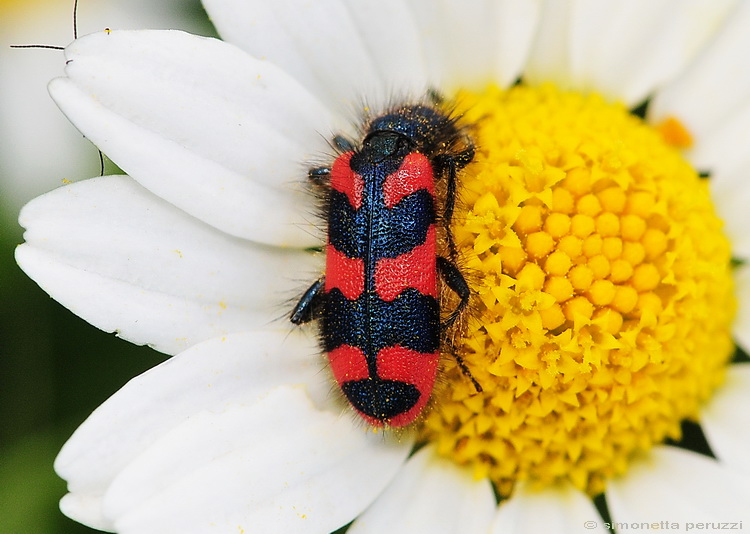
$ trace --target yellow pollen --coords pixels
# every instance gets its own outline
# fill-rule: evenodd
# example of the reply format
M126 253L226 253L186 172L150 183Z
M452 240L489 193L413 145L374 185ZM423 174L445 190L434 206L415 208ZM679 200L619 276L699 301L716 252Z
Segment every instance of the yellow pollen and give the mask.
M700 408L720 383L734 349L730 329L735 310L730 247L711 202L706 184L682 157L678 149L690 145L689 132L673 118L653 129L620 105L608 104L600 96L563 92L551 86L532 88L520 85L508 90L489 88L483 93L460 93L457 100L476 143L476 158L462 173L458 206L452 229L473 291L472 312L455 331L454 346L483 390L479 394L451 357L445 357L432 408L419 426L422 440L436 443L441 454L472 467L477 477L490 477L501 494L508 495L519 480L547 486L566 480L592 495L603 491L609 478L625 472L631 458L668 438L679 439L681 420L698 418Z
M662 136L665 142L675 147L684 149L692 147L693 141L692 136L682 123L674 117L668 117L660 123L656 125L656 129Z

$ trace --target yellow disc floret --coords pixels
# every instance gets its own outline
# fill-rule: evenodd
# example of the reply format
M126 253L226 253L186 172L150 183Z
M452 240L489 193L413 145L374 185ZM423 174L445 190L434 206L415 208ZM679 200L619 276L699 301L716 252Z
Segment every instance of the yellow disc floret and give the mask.
M453 343L484 392L478 393L453 360L446 357L444 379L436 388L434 407L421 425L421 438L437 443L440 452L492 479L501 493L508 494L518 479L549 485L564 479L592 494L602 491L608 478L624 472L631 457L668 438L679 439L681 420L697 417L699 408L721 381L733 348L730 329L734 308L730 247L711 202L707 185L679 154L672 124L669 136L597 96L562 92L549 85L538 88L518 86L506 91L492 88L480 94L462 93L459 97L467 123L475 124L476 158L462 175L460 199L453 226L465 272L474 290L473 314Z

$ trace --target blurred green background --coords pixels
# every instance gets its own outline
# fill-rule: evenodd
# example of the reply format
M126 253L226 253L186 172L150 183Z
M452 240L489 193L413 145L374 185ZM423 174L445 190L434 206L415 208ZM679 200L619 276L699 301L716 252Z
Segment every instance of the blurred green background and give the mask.
M0 207L0 534L77 534L97 532L65 518L58 510L58 501L65 492L65 484L53 471L53 461L61 446L87 415L131 378L162 361L165 356L145 347L137 347L92 327L52 300L14 264L14 249L24 239L16 218L22 205L38 195L62 185L64 180L76 181L100 174L99 153L67 121L46 93L46 82L63 73L64 57L60 50L10 49L10 44L35 44L66 45L73 39L73 0L0 0ZM174 28L204 35L216 34L198 0L78 0L78 35L110 28ZM106 174L120 172L107 161Z

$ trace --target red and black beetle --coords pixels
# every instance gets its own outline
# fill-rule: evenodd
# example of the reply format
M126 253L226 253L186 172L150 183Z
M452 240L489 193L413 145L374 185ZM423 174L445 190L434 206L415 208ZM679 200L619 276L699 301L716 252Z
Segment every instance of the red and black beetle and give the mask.
M330 167L310 169L309 177L316 184L328 184L326 198L328 235L326 247L326 274L306 291L290 316L295 325L319 318L322 323L322 342L334 375L346 398L362 417L372 425L398 427L412 423L425 408L434 386L443 334L469 302L470 290L454 261L456 252L450 227L457 186L457 172L474 158L474 146L452 117L428 104L411 104L398 107L368 122L360 145L356 146L339 136L334 141L342 153ZM437 274L461 299L456 309L441 323ZM444 228L449 258L438 256L437 222ZM445 180L445 199L438 203L435 182ZM443 213L438 217L437 208L441 203Z

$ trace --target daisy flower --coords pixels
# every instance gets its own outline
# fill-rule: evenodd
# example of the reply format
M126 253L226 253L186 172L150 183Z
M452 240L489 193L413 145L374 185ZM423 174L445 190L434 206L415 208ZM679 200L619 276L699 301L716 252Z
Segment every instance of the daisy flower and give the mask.
M128 383L85 421L61 451L55 469L69 484L61 505L64 514L98 529L122 533L249 532L329 533L350 524L347 532L573 532L669 528L714 530L748 520L745 500L750 491L749 431L750 369L733 356L750 341L747 186L743 178L750 113L750 69L744 68L750 39L750 3L726 1L468 1L387 0L381 2L204 0L204 4L224 41L165 31L101 31L67 46L66 76L49 85L55 102L83 134L128 173L71 184L30 202L20 215L27 242L16 249L19 265L51 295L93 325L175 357ZM473 292L472 313L452 343L483 390L478 392L449 356L444 359L430 406L405 432L373 431L338 401L311 328L292 328L284 318L300 291L322 273L321 232L304 169L334 157L327 142L335 133L357 140L356 113L377 116L395 96L416 100L434 88L443 93L477 146L474 160L461 174L459 202L452 229ZM677 448L683 421L699 421L714 456Z

